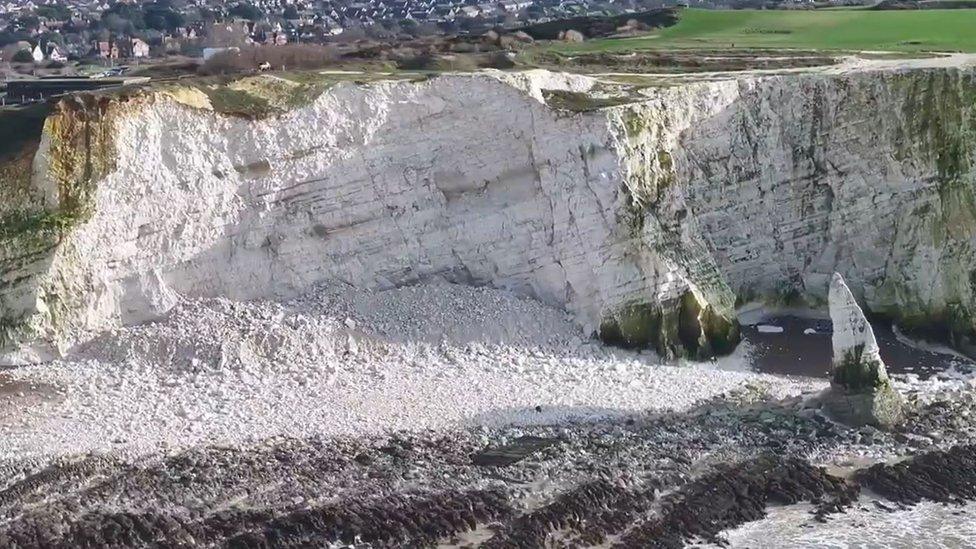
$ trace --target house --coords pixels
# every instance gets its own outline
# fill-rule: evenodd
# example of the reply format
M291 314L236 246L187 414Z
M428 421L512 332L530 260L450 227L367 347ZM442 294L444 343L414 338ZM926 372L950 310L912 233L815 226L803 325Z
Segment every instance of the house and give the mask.
M48 42L47 47L46 58L52 61L59 62L65 62L68 60L68 56L60 46L52 42Z
M266 34L265 43L268 45L279 46L283 46L287 44L288 40L287 36L284 32L277 31Z
M144 41L138 38L131 38L130 53L129 57L138 58L145 58L150 56L150 46Z
M177 54L181 52L183 45L183 39L175 36L164 36L162 40L163 50L168 54Z
M501 8L505 11L511 13L516 13L521 10L529 7L532 5L532 1L519 0L513 0L500 3Z
M98 41L95 46L94 50L99 57L106 59L118 59L120 56L118 45L115 41L110 40L108 41Z
M39 42L31 51L34 62L38 63L44 61L45 58L43 50Z

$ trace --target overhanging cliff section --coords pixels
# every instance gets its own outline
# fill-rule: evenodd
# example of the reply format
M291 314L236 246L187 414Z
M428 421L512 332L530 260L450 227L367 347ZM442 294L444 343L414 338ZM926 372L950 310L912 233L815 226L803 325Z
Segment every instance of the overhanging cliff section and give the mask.
M446 75L430 79L331 83L310 93L286 83L286 99L279 102L269 86L235 83L226 94L215 86L146 91L137 98L65 101L46 120L29 179L30 211L65 222L24 226L0 248L0 311L8 360L41 360L102 329L163 316L179 296L288 297L330 278L372 288L404 285L437 276L463 283L502 287L570 309L587 329L626 346L652 346L663 354L703 356L729 351L739 339L733 310L738 299L818 301L824 296L827 275L836 271L860 288L871 311L949 334L963 347L973 330L974 203L972 174L974 81L972 72L940 69L839 75L809 74L696 83L664 88L627 87L545 71L499 75ZM215 108L214 101L237 104L242 93L272 107L247 116ZM22 239L36 237L44 245L24 256Z

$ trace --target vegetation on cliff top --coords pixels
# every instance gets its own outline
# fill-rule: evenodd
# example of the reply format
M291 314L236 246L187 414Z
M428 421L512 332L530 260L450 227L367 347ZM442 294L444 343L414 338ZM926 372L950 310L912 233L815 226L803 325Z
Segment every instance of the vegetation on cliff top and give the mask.
M195 104L191 100L182 102L209 109L219 113L251 119L261 119L282 114L288 111L310 104L332 86L344 82L365 83L386 80L413 79L426 77L422 75L380 73L349 73L322 71L301 71L297 72L269 73L245 76L199 78L181 82L173 86L164 86L162 90L171 92L174 97L185 98L187 90L201 92L207 98L203 104Z
M556 50L577 52L626 51L645 49L706 48L779 48L825 50L854 50L918 52L925 51L953 51L976 52L976 10L920 10L898 11L848 10L712 10L686 9L681 12L678 24L644 36L622 39L605 39L555 46Z

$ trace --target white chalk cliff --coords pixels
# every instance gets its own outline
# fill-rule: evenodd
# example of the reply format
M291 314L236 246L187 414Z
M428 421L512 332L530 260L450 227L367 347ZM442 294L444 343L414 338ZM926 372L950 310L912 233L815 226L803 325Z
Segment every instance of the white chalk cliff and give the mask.
M257 120L214 112L194 89L143 90L131 96L67 99L48 116L36 151L18 176L0 180L11 200L0 207L0 345L9 361L43 359L100 330L165 314L178 294L246 299L294 295L327 278L370 287L399 286L434 276L505 288L566 308L588 329L626 345L651 345L666 354L726 352L738 339L733 310L737 299L824 301L828 279L837 270L862 292L867 307L911 326L935 326L964 348L973 333L976 277L976 205L973 175L976 81L972 70L944 69L750 77L657 88L616 87L584 77L547 73L446 75L424 80L336 84L306 105Z

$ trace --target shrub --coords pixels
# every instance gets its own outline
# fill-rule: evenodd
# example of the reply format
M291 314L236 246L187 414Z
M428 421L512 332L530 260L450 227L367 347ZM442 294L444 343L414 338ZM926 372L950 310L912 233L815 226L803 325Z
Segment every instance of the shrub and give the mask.
M31 52L27 49L23 49L15 53L11 60L17 63L33 63L34 59Z
M310 44L292 44L283 46L254 46L241 48L239 52L229 51L219 53L210 58L201 66L200 71L204 74L210 75L235 73L255 70L264 63L270 64L273 69L318 69L334 65L339 58L339 52L334 46Z
M508 69L515 68L516 64L511 56L504 52L495 52L488 55L483 61L479 63L479 66L483 68Z
M472 71L478 68L474 59L466 55L442 55L422 54L412 57L404 58L397 61L398 68L405 70L440 71Z

